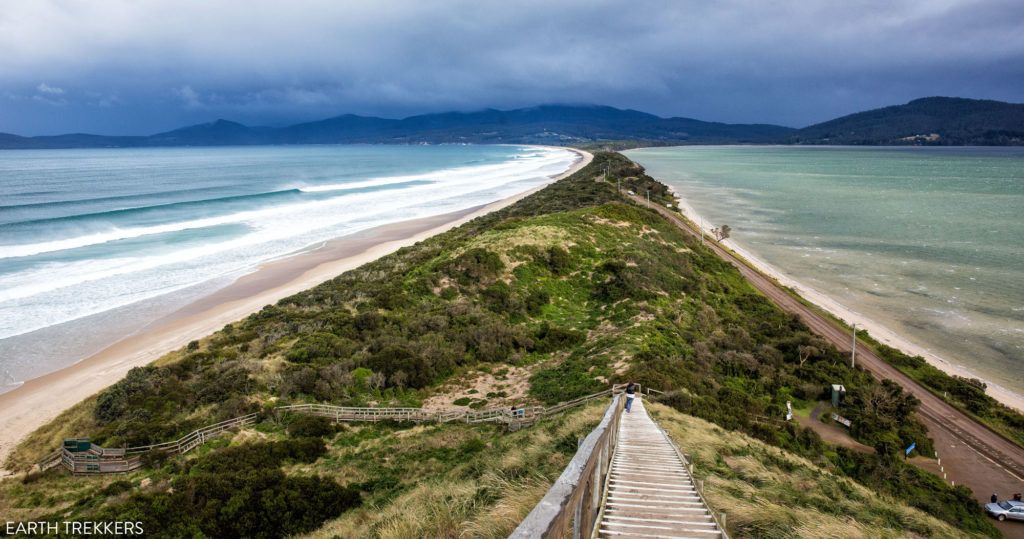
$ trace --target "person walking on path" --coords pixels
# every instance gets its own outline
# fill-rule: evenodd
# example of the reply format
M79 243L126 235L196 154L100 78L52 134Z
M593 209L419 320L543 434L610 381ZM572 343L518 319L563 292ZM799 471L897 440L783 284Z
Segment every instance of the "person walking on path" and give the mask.
M997 503L998 501L998 497L996 493L993 493L991 497L991 503Z
M636 387L635 383L631 381L627 385L625 390L626 396L625 412L630 413L633 402L636 395Z

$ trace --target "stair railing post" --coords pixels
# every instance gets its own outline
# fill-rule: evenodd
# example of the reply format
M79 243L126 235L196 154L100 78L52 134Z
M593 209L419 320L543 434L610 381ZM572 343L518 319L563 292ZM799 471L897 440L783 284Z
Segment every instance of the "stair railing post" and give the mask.
M582 534L581 525L582 515L583 497L580 497L576 504L573 519L573 531L572 535L573 539L582 539Z
M601 498L602 494L603 476L602 475L604 458L607 448L605 444L600 451L599 460L596 465L591 480L591 498L590 509L587 516L588 522L587 529L587 533L591 535L596 522L596 516L600 509Z

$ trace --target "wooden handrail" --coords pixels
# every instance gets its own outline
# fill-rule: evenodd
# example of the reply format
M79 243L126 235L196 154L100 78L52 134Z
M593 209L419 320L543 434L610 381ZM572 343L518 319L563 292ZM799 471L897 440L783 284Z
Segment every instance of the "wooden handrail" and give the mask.
M125 448L123 452L127 455L142 453L157 450L168 450L174 448L176 453L184 452L195 446L188 447L185 451L180 450L183 446L187 446L196 440L205 439L206 435L219 433L239 425L247 424L255 421L259 414L257 413L252 413L246 415L226 420L206 426L191 432L179 439L174 441L148 445Z
M53 453L39 463L39 469L44 470L57 465L62 464L74 474L117 473L126 473L142 466L141 454L157 450L161 450L173 454L181 454L201 445L211 437L238 426L253 423L259 417L258 412L226 420L200 428L174 441L157 444L124 448L105 448L91 444L88 450L83 452L72 452L63 448L57 452L59 456L55 459Z
M543 498L512 533L509 538L521 539L534 538L557 538L569 535L576 537L590 537L596 523L603 480L611 465L611 461L618 436L618 426L623 410L621 395L615 394L601 422L584 440L572 460Z

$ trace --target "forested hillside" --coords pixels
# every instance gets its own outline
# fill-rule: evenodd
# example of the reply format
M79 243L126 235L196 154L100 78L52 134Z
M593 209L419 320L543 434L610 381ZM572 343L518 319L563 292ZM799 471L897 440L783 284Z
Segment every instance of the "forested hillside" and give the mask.
M815 144L892 145L1024 145L1024 105L997 101L942 97L930 97L915 100L903 105L892 106L849 115L798 130L786 140L791 143Z
M514 434L468 425L413 427L400 425L347 428L277 417L268 410L282 403L321 402L348 405L496 405L558 402L632 379L668 391L667 406L762 441L959 528L964 534L995 534L967 488L955 488L903 461L900 449L913 439L924 456L933 452L924 428L914 415L916 400L891 383L878 383L750 287L736 270L652 211L626 202L614 189L617 178L628 188L666 201L668 190L619 154L601 153L585 169L507 208L400 251L289 298L141 369L39 430L16 451L11 463L23 469L68 437L81 434L110 447L170 440L204 424L250 412L265 413L258 426L185 457L151 458L146 468L123 479L72 479L53 471L0 485L4 508L27 517L140 520L153 528L214 537L232 536L241 525L283 533L310 532L326 524L342 536L354 529L387 537L418 528L399 517L426 502L436 509L424 518L450 532L476 521L483 536L499 536L533 504L574 451L577 437L596 422L596 415L559 419ZM855 424L850 435L875 451L864 453L827 445L815 434L783 420L787 400L799 408L827 399L829 384L844 383L849 393L844 413ZM480 374L493 378L500 388L463 400L457 388ZM422 488L432 482L460 492L449 505ZM508 509L501 526L484 526L501 506ZM904 516L887 514L889 528L899 531ZM226 499L218 511L202 509L204 501ZM900 514L919 522L925 517L901 505ZM516 457L516 446L532 455L548 455L530 460ZM823 511L798 495L791 503ZM878 504L865 504L864 514L882 510ZM391 529L380 515L393 515ZM519 381L526 389L510 396ZM438 524L448 510L452 522Z

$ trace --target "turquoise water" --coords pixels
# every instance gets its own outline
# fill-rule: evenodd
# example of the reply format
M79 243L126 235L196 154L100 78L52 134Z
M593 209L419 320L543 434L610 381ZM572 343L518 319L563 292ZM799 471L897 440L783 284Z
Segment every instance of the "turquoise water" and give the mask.
M73 361L86 352L85 340L97 348L137 321L151 319L182 303L186 291L193 297L207 293L266 262L353 232L397 221L438 215L491 202L542 184L573 164L575 153L529 146L326 146L0 151L0 391Z
M811 147L684 147L643 149L626 152L657 178L672 186L709 223L731 225L735 243L786 274L901 335L905 339L1008 389L1024 394L1024 148L833 148Z

